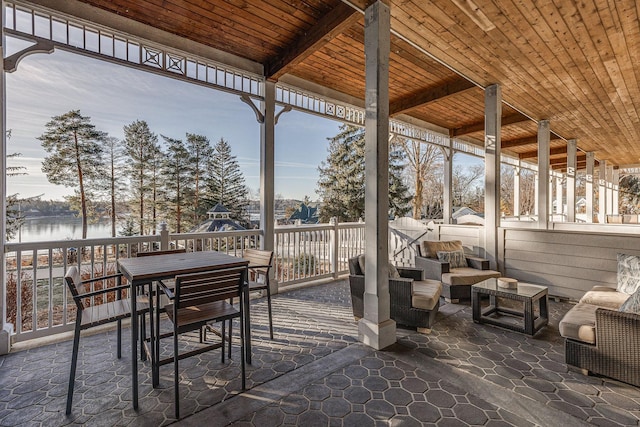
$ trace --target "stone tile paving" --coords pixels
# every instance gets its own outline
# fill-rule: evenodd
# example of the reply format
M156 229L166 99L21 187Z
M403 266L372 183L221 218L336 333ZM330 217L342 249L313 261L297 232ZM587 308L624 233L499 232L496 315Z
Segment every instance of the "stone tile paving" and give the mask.
M571 306L570 303L551 301L550 306L550 324L533 337L491 326L473 323L469 306L458 306L456 310L442 309L451 313L447 316L441 315L430 336L410 332L398 339L400 343L410 348L416 349L429 357L470 373L482 379L489 381L523 396L570 414L578 419L597 425L638 425L640 418L640 389L609 379L584 375L568 370L564 360L564 342L558 331L558 323Z
M370 355L355 363L331 373L320 381L306 386L301 390L255 412L247 415L240 421L232 424L236 427L247 426L276 426L280 425L311 426L413 426L423 425L456 426L470 425L503 426L511 425L526 426L533 425L524 419L493 405L438 377L436 373L431 373L404 362L397 354L403 352L399 346L393 351L372 351Z
M263 407L236 419L239 424L268 425L261 422L307 425L411 425L415 422L442 425L527 425L523 418L504 409L509 406L488 399L482 392L483 385L503 390L556 413L570 414L577 424L586 422L598 425L637 425L640 418L640 389L610 380L584 376L568 371L564 362L564 347L557 331L557 322L569 307L568 303L550 303L551 325L534 337L471 322L471 307L463 305L443 305L431 336L398 329L399 345L389 352L368 352L366 357L329 370L307 384L302 380L299 391L264 403ZM173 422L172 366L162 367L160 388L152 389L149 362L140 364L140 410L136 412L131 409L129 362L127 356L119 361L115 356L115 335L114 331L82 338L73 413L69 418L64 415L71 342L63 342L0 357L0 425L165 425ZM283 293L273 298L275 341L269 341L265 299L252 300L253 364L247 368L247 385L252 388L268 387L299 371L309 370L325 358L357 347L357 328L352 316L347 281L341 280L330 284ZM212 409L234 401L240 387L238 353L236 348L233 360L221 364L219 350L181 361L181 411L184 416L197 413L204 417ZM423 358L417 364L403 361L402 353L408 351ZM463 376L477 379L474 387L467 388L458 381ZM125 329L122 353L128 356L130 347Z
M130 344L128 329L123 332L123 359L116 358L116 332L112 331L90 336L82 336L72 414L68 417L64 414L72 345L70 341L0 356L0 426L39 425L54 426L71 424L96 425L166 425L173 422L173 364L161 368L160 387L152 389L150 362L139 362L139 412L134 412L131 405L130 368L129 360ZM247 365L247 387L251 388L312 362L357 341L357 328L350 311L348 287L339 282L334 284L287 293L273 298L273 307L275 334L273 341L269 340L266 304L266 299L252 300L253 348L252 365ZM221 364L220 351L212 351L180 361L181 381L181 416L185 417L237 395L241 387L240 380L239 348L236 344L231 360ZM320 308L316 301L333 302Z

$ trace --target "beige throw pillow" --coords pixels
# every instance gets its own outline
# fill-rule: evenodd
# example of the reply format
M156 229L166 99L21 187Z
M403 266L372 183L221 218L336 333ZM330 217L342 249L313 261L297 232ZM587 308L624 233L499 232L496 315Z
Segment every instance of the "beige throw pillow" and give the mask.
M457 240L453 241L422 241L422 256L428 258L437 258L438 251L448 252L460 250L464 251L461 240Z

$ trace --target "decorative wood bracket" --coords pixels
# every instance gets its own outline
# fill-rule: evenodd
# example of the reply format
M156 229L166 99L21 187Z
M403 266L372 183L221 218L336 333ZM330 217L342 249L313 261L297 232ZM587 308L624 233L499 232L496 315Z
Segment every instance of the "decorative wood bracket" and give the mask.
M254 112L256 116L256 120L260 123L264 123L264 115L259 109L253 102L251 98L247 95L240 95L240 100L250 106L251 108Z
M278 123L279 117L283 114L288 112L292 110L292 106L290 105L286 105L276 114L274 120L274 124L277 125Z
M445 161L451 161L452 153L453 153L453 149L450 147L439 146L439 147L441 150Z
M45 53L49 54L53 53L55 49L53 41L38 39L35 44L20 51L15 53L8 57L4 59L4 71L10 73L15 72L17 69L18 63L25 57L32 54L41 53Z

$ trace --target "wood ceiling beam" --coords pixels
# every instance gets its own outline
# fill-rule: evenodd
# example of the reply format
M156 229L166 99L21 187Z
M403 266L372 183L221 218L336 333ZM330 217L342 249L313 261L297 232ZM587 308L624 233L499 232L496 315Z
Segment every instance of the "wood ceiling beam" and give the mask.
M336 7L326 14L312 27L305 33L296 40L278 56L269 60L265 65L265 76L268 80L275 81L280 77L290 71L290 69L301 62L359 20L362 15L355 9L346 4L341 2Z
M566 165L567 163L567 159L565 158L559 158L555 159L550 159L550 164L553 165L562 165L562 164ZM576 158L577 163L582 162L586 162L586 154L578 154Z
M484 121L474 123L467 125L461 127L453 130L453 137L459 136L466 135L484 130L484 125L485 125ZM522 114L518 113L507 116L501 118L501 123L502 127L529 121L530 119Z
M530 151L518 154L520 159L537 158L538 154L537 150L535 151ZM559 147L555 148L551 148L550 151L550 155L552 156L556 155L567 154L567 147Z
M403 97L395 99L390 103L389 110L390 116L394 116L445 97L460 93L476 87L474 84L465 79L461 79L434 88L430 88L426 90L417 91Z
M518 147L526 145L537 144L537 134L536 136L526 137L510 140L505 140L501 141L501 148L505 149ZM556 140L560 138L554 134L550 134L550 140Z

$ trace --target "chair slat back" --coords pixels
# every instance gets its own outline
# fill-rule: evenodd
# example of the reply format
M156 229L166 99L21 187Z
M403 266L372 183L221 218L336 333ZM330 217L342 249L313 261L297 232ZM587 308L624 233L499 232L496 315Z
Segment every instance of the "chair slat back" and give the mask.
M86 292L85 286L81 282L81 278L79 269L75 266L69 267L65 276L65 280L75 302L79 310L83 310L85 308L82 299L81 294Z
M180 275L176 276L175 281L175 296L174 303L177 309L210 303L240 296L241 291L246 271L246 267L236 267L210 271L209 272Z
M268 276L269 269L272 265L273 257L273 251L262 250L256 249L245 249L241 257L249 261L249 268L259 274ZM267 268L254 268L251 266L270 266Z
M141 252L137 253L136 257L143 257L161 255L175 254L186 253L186 249L182 248L180 249L165 250L159 251Z

